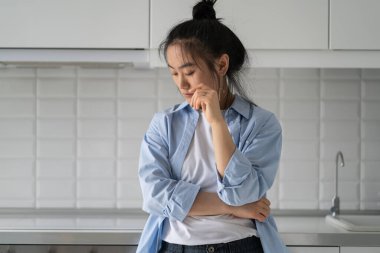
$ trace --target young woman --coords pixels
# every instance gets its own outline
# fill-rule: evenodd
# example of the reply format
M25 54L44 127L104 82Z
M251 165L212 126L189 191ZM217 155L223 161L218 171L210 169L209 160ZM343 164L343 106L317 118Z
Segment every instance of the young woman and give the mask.
M281 148L281 128L277 119L273 114L255 105L247 99L239 82L239 73L247 58L246 50L236 35L216 18L213 6L216 0L202 0L193 7L193 18L174 27L160 47L177 88L184 98L184 102L154 116L142 142L139 169L139 176L144 200L143 209L150 214L141 237L137 252L151 253L180 252L270 252L275 253L287 251L280 239L273 219L270 215L270 202L265 198L266 192L272 185L278 166Z

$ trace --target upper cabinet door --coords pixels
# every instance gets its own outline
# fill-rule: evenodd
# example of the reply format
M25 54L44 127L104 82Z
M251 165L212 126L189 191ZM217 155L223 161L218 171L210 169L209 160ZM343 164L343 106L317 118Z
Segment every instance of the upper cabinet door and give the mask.
M379 13L380 9L380 0L331 0L330 5L330 10L331 14L330 21L330 45L331 49L368 50L380 50L380 17Z
M217 16L238 35L247 49L328 49L328 0L284 0L280 1L276 0L218 0L215 5ZM172 26L183 20L191 18L192 6L198 1L192 0L153 0L151 4L151 48L157 48L159 44L163 39Z
M158 48L160 43L164 40L170 29L176 24L182 21L190 19L192 16L192 6L198 1L192 0L152 0L150 4L151 4L150 34L150 48Z
M123 48L149 48L149 0L0 0L0 48L7 48Z

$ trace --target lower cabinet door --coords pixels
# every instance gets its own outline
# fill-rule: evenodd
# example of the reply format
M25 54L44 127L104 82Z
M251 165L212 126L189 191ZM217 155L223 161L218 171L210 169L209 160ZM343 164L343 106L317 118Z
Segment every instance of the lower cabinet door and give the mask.
M0 253L136 253L137 246L112 245L108 246L93 245L0 245Z
M290 246L292 247L288 247L289 252L292 253L339 253L339 247L304 247Z
M380 247L341 247L340 253L358 253L356 252L365 253L380 253Z
M94 247L96 253L136 253L137 247L138 246L96 246L98 247Z
M49 246L43 245L1 245L0 249L0 253L37 253L48 252L49 248Z

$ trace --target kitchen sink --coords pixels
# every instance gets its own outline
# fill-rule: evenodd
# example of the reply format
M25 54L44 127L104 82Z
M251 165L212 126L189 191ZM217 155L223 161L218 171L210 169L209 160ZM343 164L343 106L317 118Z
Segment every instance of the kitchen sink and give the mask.
M327 223L344 229L349 231L366 232L380 232L380 214L378 215L373 215L351 214L343 215L345 214L341 215L338 215L334 217L330 215L326 215L326 221Z

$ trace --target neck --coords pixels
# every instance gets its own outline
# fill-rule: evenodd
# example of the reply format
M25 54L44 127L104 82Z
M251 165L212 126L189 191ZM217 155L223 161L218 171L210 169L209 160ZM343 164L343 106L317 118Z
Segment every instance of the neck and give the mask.
M221 110L225 110L231 106L233 102L235 97L234 94L232 94L228 87L227 81L224 77L221 81L220 89L219 90L219 94L220 108Z
M226 95L220 100L220 109L225 110L231 106L234 100L235 96L228 90Z

